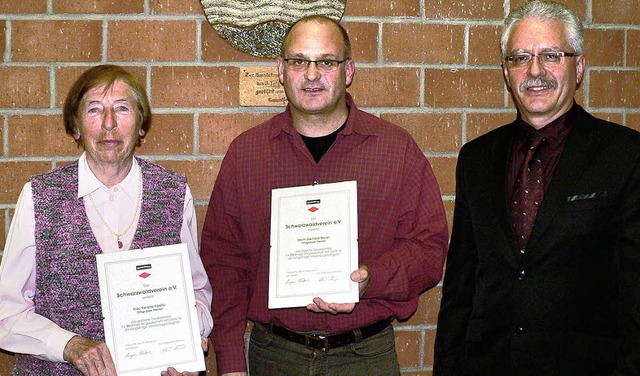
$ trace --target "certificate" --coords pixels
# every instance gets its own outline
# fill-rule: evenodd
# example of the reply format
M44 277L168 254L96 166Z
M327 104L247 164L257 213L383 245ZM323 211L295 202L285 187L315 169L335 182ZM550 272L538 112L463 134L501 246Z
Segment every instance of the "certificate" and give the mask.
M346 182L277 189L272 190L271 213L271 242L269 276L269 309L291 307L302 307L312 303L313 297L319 297L329 303L354 303L359 301L359 292L358 283L351 281L350 274L358 268L357 223L357 181Z
M114 361L118 375L136 376L151 375L157 376L171 365L179 371L198 371L205 370L204 358L202 349L190 268L186 244L174 245L96 255L106 343Z

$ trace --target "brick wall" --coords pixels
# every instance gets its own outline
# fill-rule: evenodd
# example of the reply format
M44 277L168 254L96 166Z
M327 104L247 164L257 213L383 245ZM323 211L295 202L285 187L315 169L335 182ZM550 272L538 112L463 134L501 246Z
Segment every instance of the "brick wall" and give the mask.
M198 0L1 0L0 13L0 244L4 244L18 193L31 174L42 172L76 159L80 152L62 128L61 104L71 83L86 67L105 62L126 65L146 83L155 116L151 131L138 153L186 175L195 195L200 224L227 144L242 131L281 110L273 107L240 107L238 83L240 66L275 66L273 60L256 58L235 50L218 37L206 21ZM357 71L351 91L360 107L409 129L433 164L450 219L453 207L456 154L463 143L511 119L515 113L500 74L498 40L501 20L517 1L503 0L347 0L343 21L352 38ZM638 129L640 125L640 22L637 16L640 0L565 0L585 20L587 69L584 84L577 95L580 103L599 116ZM424 294L418 311L408 322L397 324L397 347L404 375L430 375L440 287ZM0 375L7 375L13 357L0 353ZM207 358L211 375L216 373L212 354Z

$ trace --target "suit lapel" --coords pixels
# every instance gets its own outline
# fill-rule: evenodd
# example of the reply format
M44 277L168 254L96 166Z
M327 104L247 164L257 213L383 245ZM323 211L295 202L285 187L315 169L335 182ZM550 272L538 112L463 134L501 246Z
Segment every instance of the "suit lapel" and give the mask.
M553 174L542 203L538 211L533 230L527 248L532 251L527 253L533 260L541 257L550 250L544 246L544 242L537 246L546 232L551 231L549 227L558 213L564 211L567 204L567 198L574 189L576 182L590 164L591 159L594 154L592 150L598 143L597 131L594 127L593 118L584 110L580 109L557 166Z
M496 247L514 268L518 266L518 260L516 256L517 245L517 241L512 219L511 218L511 212L507 195L507 182L511 147L517 127L514 123L505 126L505 131L499 134L496 138L492 146L489 163L489 184L491 195L493 202L501 228L512 248Z

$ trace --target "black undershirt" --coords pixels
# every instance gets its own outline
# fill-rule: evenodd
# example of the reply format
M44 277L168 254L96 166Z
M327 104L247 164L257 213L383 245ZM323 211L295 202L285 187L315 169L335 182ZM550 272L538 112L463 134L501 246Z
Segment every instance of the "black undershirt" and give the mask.
M305 144L312 155L317 164L325 153L329 149L336 139L339 132L344 129L346 125L346 121L342 126L332 133L328 135L317 137L311 137L300 135Z

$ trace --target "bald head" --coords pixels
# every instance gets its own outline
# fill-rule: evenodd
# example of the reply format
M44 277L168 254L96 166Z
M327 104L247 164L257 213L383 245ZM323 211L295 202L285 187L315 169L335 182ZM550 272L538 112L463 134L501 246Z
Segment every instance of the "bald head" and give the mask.
M334 27L340 34L344 45L343 46L344 58L351 58L351 44L346 30L337 22L327 17L315 15L303 18L297 21L289 28L284 37L281 47L280 56L285 57L285 53L290 44L291 38L295 37L295 33L291 33L299 26L306 23L312 23L330 25Z

